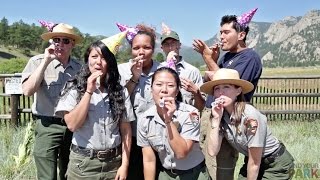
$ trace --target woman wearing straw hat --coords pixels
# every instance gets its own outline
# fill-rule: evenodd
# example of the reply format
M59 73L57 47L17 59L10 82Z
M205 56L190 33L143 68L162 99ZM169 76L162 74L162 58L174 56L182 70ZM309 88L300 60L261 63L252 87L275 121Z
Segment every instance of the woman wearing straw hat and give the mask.
M293 158L280 141L272 135L270 129L268 129L266 116L262 114L254 107L245 102L243 94L249 92L253 89L253 84L247 81L240 79L237 71L232 69L226 69L222 68L217 71L214 76L212 81L207 82L200 87L200 90L215 97L215 102L212 103L212 113L210 119L211 129L209 133L207 149L209 154L212 156L216 156L220 149L222 138L225 137L232 146L241 153L245 155L244 164L241 169L239 175L239 179L247 179L251 180L260 179L291 179L292 172L294 167Z
M52 23L53 26L48 27L49 32L42 34L41 36L43 40L51 42L49 46L45 50L43 54L37 55L31 58L28 62L22 73L22 87L24 95L30 96L34 94L34 101L32 107L33 118L35 121L35 140L33 153L37 170L37 179L57 179L57 165L59 168L59 175L60 179L66 179L65 174L69 160L70 146L72 134L68 129L65 123L61 117L55 116L54 112L59 94L66 81L77 73L81 67L81 64L76 60L71 57L71 53L76 44L80 43L82 39L76 32L74 27L63 23L56 24Z

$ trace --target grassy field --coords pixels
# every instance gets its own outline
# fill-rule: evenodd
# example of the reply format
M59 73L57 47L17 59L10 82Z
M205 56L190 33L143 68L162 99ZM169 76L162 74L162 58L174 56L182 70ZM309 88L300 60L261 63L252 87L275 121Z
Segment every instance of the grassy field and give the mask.
M297 166L295 169L294 179L303 179L309 174L306 174L309 166L315 167L316 165L319 170L320 162L319 150L320 148L320 120L315 120L313 121L293 121L295 122L287 121L283 122L279 121L273 121L269 122L270 127L274 135L285 144L287 148L294 158ZM23 141L25 134L25 127L15 129L6 127L0 127L0 179L35 179L35 166L33 160L31 160L20 168L17 169L13 156L17 156L18 152L18 147ZM241 155L236 170L236 174L241 166L243 158ZM320 173L318 172L319 177L320 177Z

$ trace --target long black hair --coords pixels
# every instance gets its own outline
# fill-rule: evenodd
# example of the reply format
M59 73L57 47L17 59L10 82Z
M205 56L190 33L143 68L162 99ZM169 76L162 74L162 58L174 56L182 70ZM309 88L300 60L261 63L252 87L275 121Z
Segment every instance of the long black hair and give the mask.
M178 93L176 99L177 101L182 102L182 95L180 91L181 83L178 73L174 70L168 67L161 67L155 71L152 77L151 87L152 85L153 87L153 83L156 75L161 72L167 72L173 75L176 82L177 87L178 89Z
M68 81L61 95L63 96L72 89L75 89L80 94L77 98L77 102L81 102L80 101L86 91L87 85L87 80L91 73L88 65L89 55L92 50L99 48L101 51L102 55L106 61L107 65L107 71L105 79L106 83L100 84L105 87L108 93L109 97L109 102L111 109L111 111L115 121L117 121L121 119L124 112L126 110L124 102L125 102L123 94L123 88L120 84L120 75L118 70L117 63L116 59L114 55L104 43L100 41L96 41L89 46L86 51L84 55L85 63L81 68L81 69L75 76L75 77Z

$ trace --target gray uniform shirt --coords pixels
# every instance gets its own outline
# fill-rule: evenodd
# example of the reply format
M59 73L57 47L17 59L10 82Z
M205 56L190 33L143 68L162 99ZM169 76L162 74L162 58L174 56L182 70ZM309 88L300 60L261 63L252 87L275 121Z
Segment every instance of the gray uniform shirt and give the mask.
M227 123L222 123L223 128L224 136L233 147L246 156L248 156L248 148L253 147L263 147L263 157L270 154L276 150L279 146L279 142L272 134L270 130L267 125L267 120L266 116L262 114L255 108L252 105L246 104L244 112L241 119L241 123L239 124L238 131L234 125L232 125L230 116L226 113L224 113L223 120ZM250 119L256 120L258 125L256 132L254 133L251 131L249 126L244 124Z
M151 69L149 73L147 74L142 73L139 79L139 83L136 86L132 94L131 95L131 101L135 115L135 118L138 120L133 122L132 124L132 136L136 136L137 127L137 123L141 118L142 114L154 104L154 103L151 91L151 84L152 76L157 69L159 65L159 63L153 60L153 64ZM131 69L131 64L130 62L118 65L118 69L121 76L121 83L124 87L125 86L132 76Z
M44 78L41 83L39 88L34 95L34 101L32 105L32 113L37 115L48 116L53 117L56 105L60 92L64 86L66 81L70 79L70 77L74 76L81 68L81 64L77 61L71 58L68 64L65 69L62 64L58 60L54 60L50 62L46 69L44 73ZM40 54L31 58L28 62L22 73L22 83L29 78L29 77L40 64L44 59L44 55Z
M73 134L72 143L79 146L92 149L99 150L103 150L113 148L118 146L121 142L121 138L119 126L119 122L115 122L110 109L109 100L108 94L97 89L93 93L91 97L90 102L88 113L85 121L82 127L76 130ZM76 100L80 93L73 89L59 99L56 111L57 114L61 114L65 111L69 112L74 109L77 104L78 104ZM124 112L124 118L120 121L127 122L131 121L127 117L127 113L128 115L132 114L132 108L126 88L123 95L126 97L125 103L126 107L128 113Z
M161 162L164 168L168 169L172 169L187 170L192 168L196 166L204 160L204 156L199 146L200 128L199 113L197 109L190 105L183 103L177 103L177 110L174 112L173 121L177 128L179 133L184 139L191 140L195 141L193 145L192 149L186 157L182 159L177 159L168 141L166 125L157 113L155 105L145 112L142 119L138 122L137 145L142 147L146 147L151 146L154 150L158 152ZM197 115L192 117L192 112Z
M200 88L200 87L203 83L202 75L201 74L198 68L197 68L183 60L181 56L181 60L176 64L176 70L180 77L182 77L191 80L196 86ZM185 89L181 88L180 91L182 95L183 101L184 103L189 104L194 106L195 103L194 96L191 92L186 91ZM161 66L166 66L167 64L167 62L163 62L162 61ZM203 93L201 93L203 98L206 99L206 95Z

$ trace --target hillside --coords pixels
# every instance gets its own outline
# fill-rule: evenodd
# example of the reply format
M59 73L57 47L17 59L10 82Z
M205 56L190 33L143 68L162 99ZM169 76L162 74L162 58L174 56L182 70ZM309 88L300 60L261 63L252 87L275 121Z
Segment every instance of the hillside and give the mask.
M275 22L250 22L250 30L247 39L247 46L255 49L261 57L264 65L264 67L292 67L315 66L320 65L320 10L313 10L308 12L303 16L296 17L290 16ZM188 61L193 64L203 65L203 62L201 56L191 48L182 44L180 54ZM15 50L12 46L10 49L0 46L0 59L8 59L16 57L28 58L21 51ZM160 36L157 32L157 36L155 53L162 52L160 42ZM218 37L217 34L205 41L208 45L212 45L213 43L218 41ZM83 52L87 45L82 45L76 52L77 57L82 57ZM94 39L100 39L97 37L89 37L88 43ZM126 43L123 48L127 48L130 46ZM31 52L31 54L36 54L36 52Z

